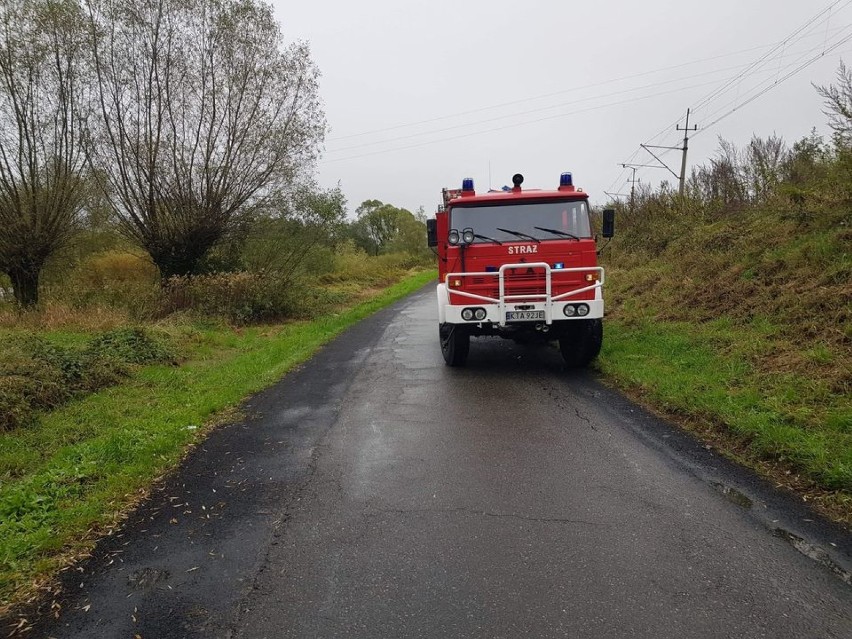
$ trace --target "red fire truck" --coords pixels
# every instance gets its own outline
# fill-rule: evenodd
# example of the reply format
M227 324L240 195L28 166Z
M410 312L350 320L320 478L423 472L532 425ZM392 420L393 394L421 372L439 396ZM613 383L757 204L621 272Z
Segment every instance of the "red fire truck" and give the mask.
M522 342L557 341L566 364L571 367L587 366L598 354L602 343L604 269L597 265L597 243L590 224L588 194L574 187L571 173L562 173L557 190L522 189L523 175L513 176L513 187L477 195L472 178L463 179L462 189L443 189L443 204L434 217L427 222L428 243L438 255L439 283L437 289L440 346L446 363L451 366L462 366L467 361L471 336L499 336ZM614 229L614 210L604 210L602 236L611 239Z

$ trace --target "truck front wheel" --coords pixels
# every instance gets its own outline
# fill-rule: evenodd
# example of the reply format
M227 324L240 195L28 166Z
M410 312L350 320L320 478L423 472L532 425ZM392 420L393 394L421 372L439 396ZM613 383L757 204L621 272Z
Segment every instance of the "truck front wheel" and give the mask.
M602 345L603 333L602 319L589 319L587 320L573 320L568 323L568 329L559 339L560 351L567 366L571 368L579 368L587 366L599 353Z
M470 341L470 335L468 331L465 327L453 324L444 323L439 326L439 335L442 354L447 365L452 366L463 366L466 362L469 351Z

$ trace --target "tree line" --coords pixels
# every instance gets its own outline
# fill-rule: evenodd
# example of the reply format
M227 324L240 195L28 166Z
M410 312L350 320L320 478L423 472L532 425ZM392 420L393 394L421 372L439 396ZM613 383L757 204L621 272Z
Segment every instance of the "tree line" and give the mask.
M342 221L346 210L339 189L321 190L312 182L312 168L327 129L318 87L319 72L305 43L286 43L270 6L256 0L0 0L0 270L10 279L16 300L25 307L38 302L39 279L46 264L83 228L108 219L115 229L149 255L163 278L194 273L214 249L235 238L246 237L259 220L299 219L303 227Z

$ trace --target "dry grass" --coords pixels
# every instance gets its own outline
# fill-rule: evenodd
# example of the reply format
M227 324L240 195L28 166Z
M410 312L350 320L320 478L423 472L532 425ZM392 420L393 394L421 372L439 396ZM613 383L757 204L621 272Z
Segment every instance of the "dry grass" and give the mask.
M85 332L98 332L132 324L132 319L125 309L98 305L85 308L77 308L61 302L47 302L39 309L28 311L21 311L9 305L0 306L0 328L37 331L74 330Z

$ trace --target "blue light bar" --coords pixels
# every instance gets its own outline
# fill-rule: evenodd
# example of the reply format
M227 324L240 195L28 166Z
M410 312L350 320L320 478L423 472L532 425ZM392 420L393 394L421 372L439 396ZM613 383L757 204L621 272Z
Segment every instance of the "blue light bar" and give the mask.
M573 186L572 172L561 173L560 180L560 186Z
M564 262L556 262L553 266L553 268L557 270L560 269L564 269Z
M464 178L462 184L462 191L474 191L474 183L473 178Z

